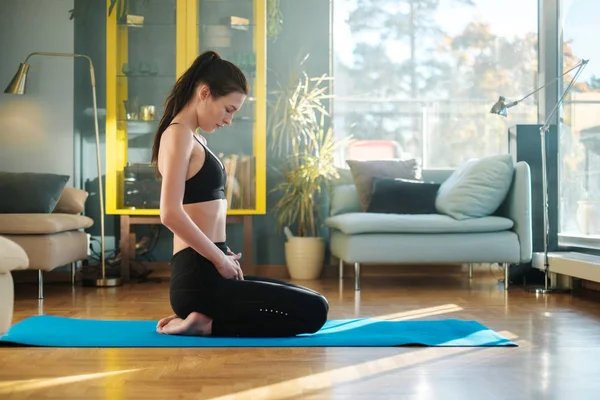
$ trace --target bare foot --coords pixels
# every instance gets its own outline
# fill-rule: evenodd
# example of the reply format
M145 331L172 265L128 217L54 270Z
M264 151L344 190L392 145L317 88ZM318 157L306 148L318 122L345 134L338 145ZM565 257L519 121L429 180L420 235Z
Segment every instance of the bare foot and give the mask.
M169 316L162 319L158 321L156 329L157 333L158 332L166 325L172 320L178 318L176 314Z
M212 330L212 319L203 314L192 311L185 320L177 317L172 319L164 326L160 329L157 328L157 331L164 334L190 336L207 336L211 334Z

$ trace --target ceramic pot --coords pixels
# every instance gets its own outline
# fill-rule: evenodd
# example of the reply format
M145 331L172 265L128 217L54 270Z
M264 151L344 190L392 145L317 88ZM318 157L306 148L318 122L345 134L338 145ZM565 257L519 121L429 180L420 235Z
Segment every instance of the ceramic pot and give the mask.
M323 238L319 237L303 237L295 236L288 239L285 245L285 256L287 268L292 279L305 280L311 280L319 278L323 267L325 251L325 244Z

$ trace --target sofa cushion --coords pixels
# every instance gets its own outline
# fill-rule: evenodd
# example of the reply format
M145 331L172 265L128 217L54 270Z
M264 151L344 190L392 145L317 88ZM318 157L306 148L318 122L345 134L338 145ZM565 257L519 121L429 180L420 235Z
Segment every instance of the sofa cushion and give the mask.
M23 248L28 255L29 259L29 269L38 269L46 271L50 271L58 267L64 266L72 262L86 259L88 250L88 241L86 233L78 230L72 230L51 235L8 235L7 238L15 242Z
M335 230L331 235L330 242L331 254L347 262L395 264L412 263L422 264L479 262L486 263L519 263L519 251L520 247L518 236L512 231L473 233L443 233L427 235L425 240L422 235L410 234L381 234L347 235Z
M23 269L27 269L29 263L29 259L24 249L18 244L7 238L0 236L0 274L8 273L13 270Z
M29 234L52 234L71 230L84 229L93 225L93 220L86 216L67 214L0 214L0 234L24 235Z
M405 214L392 214L360 213L347 213L327 218L325 222L327 226L347 234L382 233L463 233L494 232L508 230L513 227L513 221L505 217L492 216L462 220L457 220L446 215L436 214L409 215Z
M88 197L88 192L83 190L72 187L65 187L52 213L80 214L84 211L85 202Z
M492 215L504 201L510 188L514 174L514 162L511 155L507 154L469 160L463 164L440 186L436 200L436 208L438 212L460 220L471 218L477 218Z
M387 178L375 177L373 183L373 191L371 201L366 212L375 213L416 214L437 214L435 204L437 192L440 185L436 183L413 180L408 180L396 178Z
M330 215L336 215L351 212L361 212L361 205L357 194L357 190L355 184L347 184L345 185L340 185L333 188L330 210Z
M54 209L70 176L50 173L42 173L24 172L20 173L0 172L0 213L50 213Z
M346 161L350 168L351 172L361 205L362 211L366 211L371 200L371 196L373 187L373 181L375 177L391 178L420 179L420 169L416 159L408 160L374 160L370 161L348 160Z

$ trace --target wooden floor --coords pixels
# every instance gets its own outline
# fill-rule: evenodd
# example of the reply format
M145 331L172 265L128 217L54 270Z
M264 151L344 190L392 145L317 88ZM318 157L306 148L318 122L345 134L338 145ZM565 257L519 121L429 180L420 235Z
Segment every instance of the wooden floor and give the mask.
M506 293L498 280L502 272L485 268L477 272L471 282L463 270L433 271L428 275L413 272L389 277L369 276L365 267L361 293L355 293L351 274L342 282L330 279L300 283L326 294L331 306L330 318L376 317L402 320L453 318L477 320L518 343L519 348L343 348L129 349L104 349L0 348L0 399L362 399L567 399L596 399L600 388L600 302L571 294L534 295L516 286ZM43 309L44 314L89 318L122 319L157 319L169 314L168 282L127 285L118 289L72 288L63 284L47 285ZM38 313L35 284L20 284L16 286L15 322Z

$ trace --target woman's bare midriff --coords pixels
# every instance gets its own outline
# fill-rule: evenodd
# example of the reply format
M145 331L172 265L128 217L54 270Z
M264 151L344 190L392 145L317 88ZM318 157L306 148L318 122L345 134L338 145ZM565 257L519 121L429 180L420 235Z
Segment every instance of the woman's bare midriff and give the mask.
M205 202L190 204L184 204L183 208L188 215L203 233L213 242L226 242L226 236L227 201L222 199ZM173 254L190 246L176 235L174 235L173 244Z

